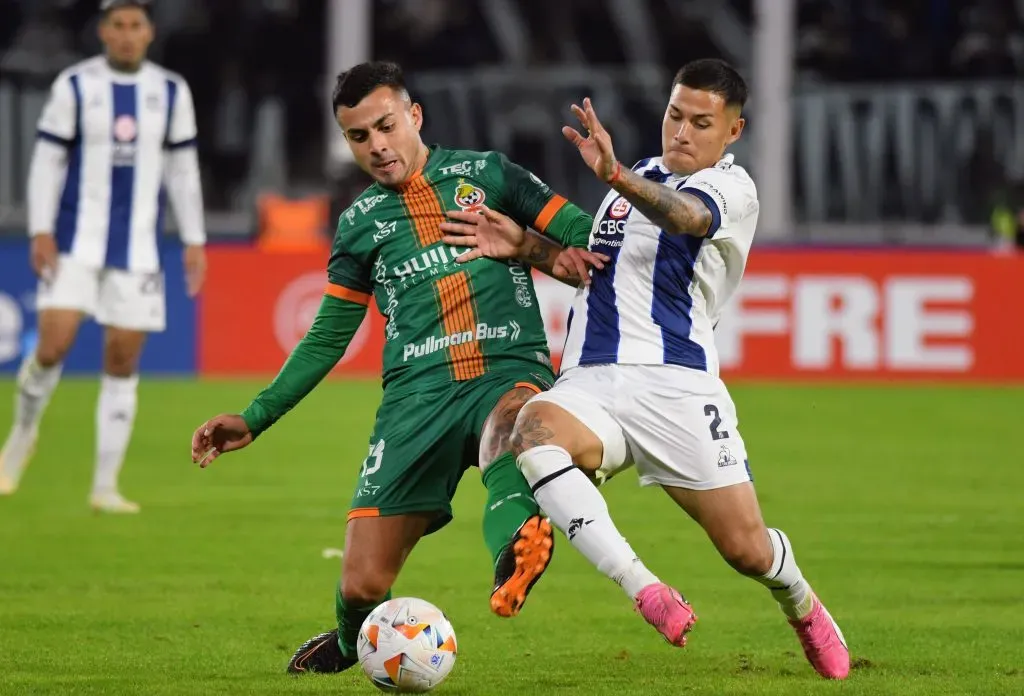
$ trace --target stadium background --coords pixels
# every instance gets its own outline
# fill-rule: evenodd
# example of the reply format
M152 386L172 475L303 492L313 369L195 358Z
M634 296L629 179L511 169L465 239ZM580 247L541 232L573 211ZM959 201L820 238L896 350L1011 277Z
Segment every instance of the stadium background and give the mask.
M310 546L339 546L348 483L358 468L376 401L382 321L372 312L331 382L232 468L185 479L183 453L189 429L220 410L238 410L276 370L309 323L319 301L333 220L366 181L352 166L325 103L336 71L371 56L404 63L414 97L425 106L427 141L504 152L584 207L595 207L603 191L558 132L571 102L590 94L625 161L657 152L660 119L672 73L689 59L716 55L733 61L750 82L749 131L733 151L758 181L762 207L758 236L741 293L718 331L726 378L734 387L748 440L758 443L766 505L783 519L812 578L820 578L845 618L860 615L853 631L864 693L1023 693L1018 651L1024 639L1011 607L1019 608L1021 451L1012 441L1021 410L1024 256L1024 4L1021 0L567 0L546 3L500 0L177 0L156 3L157 38L150 57L185 76L195 95L210 244L208 284L197 302L186 300L173 220L165 244L169 328L146 347L142 404L125 478L144 506L135 527L82 524L95 388L90 378L100 365L99 328L88 324L66 365L84 378L62 383L43 430L69 436L42 448L20 492L0 515L0 592L16 600L0 611L0 660L12 659L0 690L131 691L217 693L227 666L206 655L207 643L175 634L173 611L156 609L167 592L198 627L211 615L250 636L248 645L222 634L254 671L246 690L274 692L281 656L327 618L334 566L309 571ZM35 342L34 282L26 259L24 188L37 114L57 71L97 51L95 0L0 0L0 374L0 398L13 394L13 371ZM685 570L709 606L707 654L688 663L693 693L813 693L816 686L768 617L757 590L728 576L707 549L689 551L709 570ZM609 690L636 686L618 671L628 658L647 674L662 673L665 655L649 647L616 596L566 548L536 610L593 631L583 652L606 656L585 668ZM481 553L455 550L479 545L473 529L418 551L404 587L455 609L457 629L469 648L451 693L493 693L522 686L503 667L500 685L470 687L492 674L475 624L489 626L486 612L460 604L449 568L488 579ZM120 676L87 647L65 664L37 646L64 644L46 616L67 597L51 587L68 557L96 608L69 609L83 645L118 641L132 664L156 666L157 680ZM671 559L681 534L694 550L707 545L668 507L624 486L608 491L624 529L658 559ZM518 641L540 641L533 662L550 676L534 693L576 693L569 638L546 625L541 636L516 627ZM126 615L168 624L169 643L154 644L193 671L146 661ZM538 290L556 357L571 291L540 276ZM588 601L576 614L558 602L582 583L615 610ZM165 579L177 572L209 591L189 601ZM889 632L887 613L897 605L913 638ZM849 558L880 579L852 583ZM127 553L157 554L137 566L118 560ZM262 597L258 611L238 597Z

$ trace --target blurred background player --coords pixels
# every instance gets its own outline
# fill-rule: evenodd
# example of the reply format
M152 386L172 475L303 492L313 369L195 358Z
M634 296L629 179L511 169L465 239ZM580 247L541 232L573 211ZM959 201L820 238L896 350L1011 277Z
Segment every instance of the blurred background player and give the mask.
M713 331L723 307L741 283L760 209L753 180L724 150L742 136L747 88L741 76L723 60L697 60L685 66L676 74L663 120L662 155L642 160L629 171L616 160L610 136L600 123L589 99L572 109L587 131L587 138L568 125L563 132L597 176L612 187L599 210L590 248L608 251L611 260L575 298L560 377L552 389L536 396L521 410L512 439L520 466L542 509L582 554L626 591L643 617L674 645L682 646L697 617L683 597L648 570L614 525L605 502L584 471L602 480L636 464L642 486L659 486L704 529L724 559L739 572L767 586L787 616L816 672L827 678L845 679L850 669L849 653L841 632L801 574L786 534L763 523L733 402L720 378ZM445 225L451 243L475 245L480 237L516 237L520 232L506 219L501 226Z
M192 98L186 81L145 59L155 31L144 0L103 0L99 35L106 53L74 65L58 75L38 124L38 138L29 175L29 228L32 266L38 277L39 340L34 352L26 357L19 371L14 423L0 454L0 494L13 494L34 449L43 412L60 379L62 361L73 344L83 318L90 315L105 327L103 372L96 414L96 462L90 504L97 511L134 514L140 507L119 494L118 477L129 444L137 407L138 363L147 333L165 330L164 284L158 251L158 237L164 226L165 194L173 203L184 243L188 293L194 297L203 283L205 232Z
M444 527L452 518L451 502L465 469L479 465L488 494L483 517L483 532L495 569L490 608L501 617L514 617L550 561L553 541L550 523L543 519L512 455L509 436L517 414L526 400L554 382L544 327L527 265L482 259L458 265L455 252L443 244L440 226L448 210L476 210L485 200L551 239L530 233L521 260L574 285L589 274L581 260L600 266L602 257L579 250L564 250L556 242L586 246L593 219L501 153L451 150L422 142L423 109L409 98L401 68L389 62L362 63L339 75L332 102L335 114L358 165L375 180L339 218L324 296L315 320L274 380L240 415L221 414L200 426L192 437L192 459L204 466L221 454L245 447L287 413L326 377L343 355L364 318L371 298L386 319L383 381L384 393L348 515L341 581L336 592L337 628L316 636L298 648L287 668L291 672L338 672L355 664L358 629L373 608L386 599L405 561L420 538Z

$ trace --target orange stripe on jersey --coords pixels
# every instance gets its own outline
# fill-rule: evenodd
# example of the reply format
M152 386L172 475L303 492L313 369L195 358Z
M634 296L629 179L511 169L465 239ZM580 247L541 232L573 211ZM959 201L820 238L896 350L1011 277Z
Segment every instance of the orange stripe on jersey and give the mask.
M371 298L369 294L360 292L329 282L325 290L325 294L343 300L366 306L368 305Z
M405 183L401 189L402 197L410 213L411 221L416 231L420 245L425 247L441 241L443 235L438 224L445 219L444 211L436 192L428 180L422 176L418 176Z
M451 336L467 333L472 337L468 340L449 346L449 355L455 381L464 381L481 376L485 370L484 359L480 345L476 338L476 330L477 320L473 305L473 300L467 274L463 271L440 279L435 284L441 305L442 319L446 335Z
M437 280L434 285L436 296L439 303L439 315L441 319L445 336L451 336L454 332L454 326L458 325L454 318L454 310L450 309L454 306L454 297L450 290L447 276ZM461 376L457 372L457 364L455 360L449 361L453 379L459 380ZM453 347L449 347L449 353L451 353Z
M465 302L460 301L456 285L452 276L447 276L438 281L439 298L442 306L442 317L446 335L451 336L465 332L468 324ZM466 366L469 356L463 343L449 345L448 349L454 378L458 381L468 380Z
M542 209L531 227L540 232L544 232L557 213L568 201L561 195L555 194Z

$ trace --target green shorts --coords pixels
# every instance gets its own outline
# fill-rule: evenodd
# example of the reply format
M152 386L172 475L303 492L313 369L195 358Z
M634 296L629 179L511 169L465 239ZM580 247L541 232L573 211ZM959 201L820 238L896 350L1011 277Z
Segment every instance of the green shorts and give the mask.
M367 457L361 468L348 519L426 512L436 513L437 517L427 530L428 534L440 529L452 519L451 503L464 470L479 463L480 433L488 416L503 394L518 386L526 386L539 392L549 387L555 378L547 368L537 365L534 369L494 371L471 381L447 383L412 393L389 394L386 388L379 407Z

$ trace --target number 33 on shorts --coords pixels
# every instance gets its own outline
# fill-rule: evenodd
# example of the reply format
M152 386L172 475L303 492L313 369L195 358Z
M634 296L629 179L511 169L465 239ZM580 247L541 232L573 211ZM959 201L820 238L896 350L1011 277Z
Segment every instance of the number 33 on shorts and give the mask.
M364 478L375 473L380 470L382 463L382 458L385 447L385 441L382 439L369 445L368 457L364 461L359 476Z

